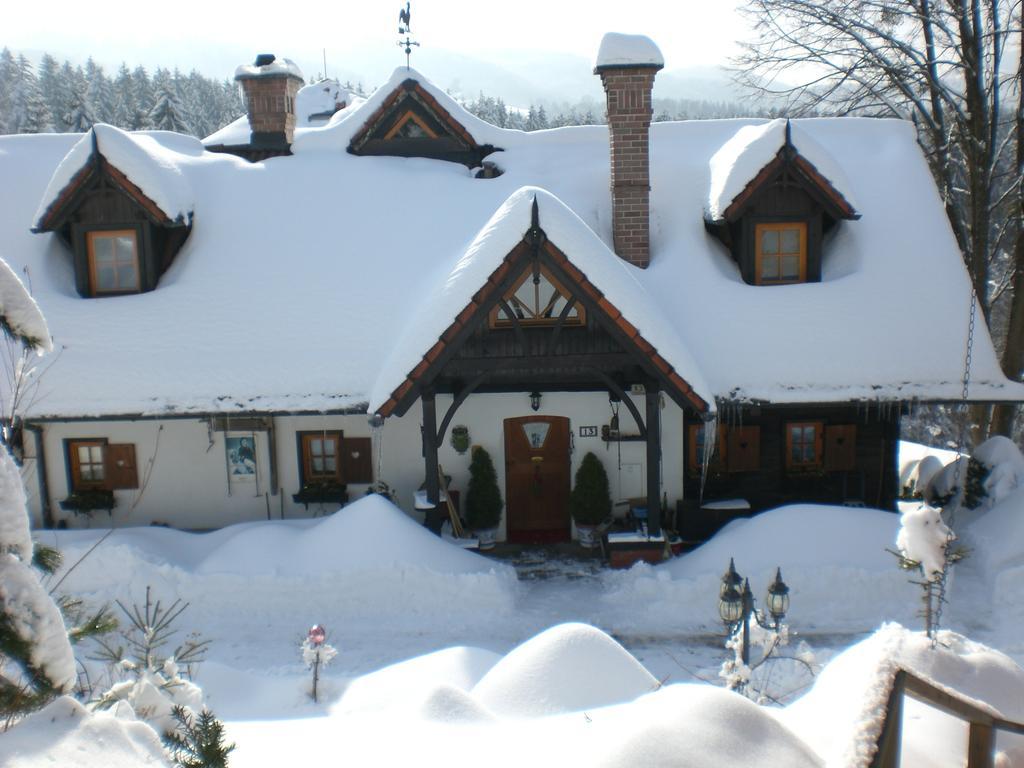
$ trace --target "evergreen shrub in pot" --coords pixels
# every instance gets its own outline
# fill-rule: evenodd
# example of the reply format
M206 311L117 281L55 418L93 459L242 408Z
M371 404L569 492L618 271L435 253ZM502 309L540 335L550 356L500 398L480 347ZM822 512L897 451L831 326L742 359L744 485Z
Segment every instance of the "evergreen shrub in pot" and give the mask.
M500 523L503 503L493 462L489 454L484 448L478 446L473 449L470 467L470 479L465 503L467 527L476 533L480 541L480 549L493 549L496 530Z
M611 501L608 477L602 463L593 452L589 452L584 456L575 476L575 482L569 498L569 508L578 531L580 544L591 549L597 546L597 528L611 518Z

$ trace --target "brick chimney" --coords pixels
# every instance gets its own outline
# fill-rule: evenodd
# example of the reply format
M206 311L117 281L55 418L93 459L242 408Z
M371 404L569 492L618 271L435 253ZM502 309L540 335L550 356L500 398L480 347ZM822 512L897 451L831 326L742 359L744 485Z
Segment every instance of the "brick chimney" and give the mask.
M612 209L614 246L617 254L630 263L645 269L650 261L650 172L649 131L652 115L651 97L655 75L665 65L660 51L654 42L646 36L607 33L602 40L593 73L600 75L606 93L610 144Z
M298 67L290 59L278 59L272 54L259 54L253 65L242 65L236 69L235 80L240 83L244 93L248 119L251 131L250 144L254 147L270 149L287 149L293 141L295 125L295 96L304 84L304 78Z

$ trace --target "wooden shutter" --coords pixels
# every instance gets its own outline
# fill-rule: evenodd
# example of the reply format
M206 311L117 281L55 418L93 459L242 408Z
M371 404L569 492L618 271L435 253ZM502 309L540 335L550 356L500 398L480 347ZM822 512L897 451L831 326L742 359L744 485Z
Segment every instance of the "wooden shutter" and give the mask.
M341 464L344 483L373 483L372 443L371 438L365 437L357 437L351 438L347 437L342 439L341 452Z
M133 489L139 487L134 444L106 444L105 449L105 467L107 479L107 488L112 489Z
M726 456L728 472L745 472L756 471L760 469L760 426L733 426L728 428L727 435L727 447Z
M825 430L825 471L848 471L856 469L856 425L828 425Z

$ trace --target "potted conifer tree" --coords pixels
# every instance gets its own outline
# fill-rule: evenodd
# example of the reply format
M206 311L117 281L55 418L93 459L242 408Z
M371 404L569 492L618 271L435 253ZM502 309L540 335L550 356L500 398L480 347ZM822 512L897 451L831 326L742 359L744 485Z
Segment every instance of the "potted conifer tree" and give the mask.
M589 549L596 548L599 538L598 530L611 516L611 501L608 477L602 463L593 452L588 452L584 457L575 476L575 483L569 498L570 511L576 526L580 545Z
M473 448L470 469L470 477L466 501L466 517L467 527L474 532L479 540L479 549L493 549L497 530L501 517L503 502L497 480L496 472L490 455L484 448L477 446Z

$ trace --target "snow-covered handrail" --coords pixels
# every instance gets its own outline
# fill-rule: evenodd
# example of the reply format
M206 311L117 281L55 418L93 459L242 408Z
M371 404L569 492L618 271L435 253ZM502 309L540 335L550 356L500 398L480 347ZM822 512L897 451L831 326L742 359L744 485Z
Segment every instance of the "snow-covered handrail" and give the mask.
M969 732L967 768L992 768L995 742L994 734L997 729L1024 735L1024 724L1004 719L1000 712L984 702L967 696L960 692L924 679L905 669L898 669L893 677L886 707L885 716L873 758L869 764L870 768L894 768L900 764L900 753L902 734L903 697L907 695L969 723Z

